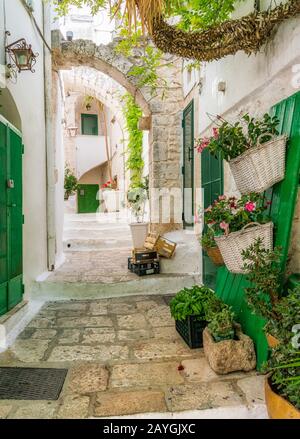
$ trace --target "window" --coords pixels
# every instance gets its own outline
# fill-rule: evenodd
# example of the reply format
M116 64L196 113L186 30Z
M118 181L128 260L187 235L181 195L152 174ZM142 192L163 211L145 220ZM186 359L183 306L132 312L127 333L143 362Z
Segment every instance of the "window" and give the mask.
M82 130L81 128L82 135L98 135L98 115L94 114L81 114L81 120Z

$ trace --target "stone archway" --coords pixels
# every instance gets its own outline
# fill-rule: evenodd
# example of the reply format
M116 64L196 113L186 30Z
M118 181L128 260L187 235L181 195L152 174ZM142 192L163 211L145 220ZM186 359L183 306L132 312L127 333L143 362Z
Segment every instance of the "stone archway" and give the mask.
M133 56L127 58L115 52L115 46L120 41L115 41L107 45L97 45L91 41L85 40L79 40L69 41L61 40L59 31L53 31L52 41L53 53L53 70L65 70L81 66L93 68L107 75L112 78L133 95L137 103L142 109L145 117L151 117L151 126L149 138L150 146L149 164L150 172L149 171L151 206L151 221L153 228L162 233L166 231L182 228L182 223L178 216L178 205L181 200L181 111L183 98L181 80L181 64L171 56L164 54L163 66L158 69L158 74L168 82L168 91L162 100L163 89L158 89L154 97L149 87L139 87L139 78L130 74L134 67L140 65L141 55L143 55L142 49L136 49ZM159 191L162 189L165 197L167 192L172 191L173 204L166 209L171 213L165 218L163 217ZM177 214L174 213L176 209L175 204L177 204ZM151 196L152 190L155 196Z

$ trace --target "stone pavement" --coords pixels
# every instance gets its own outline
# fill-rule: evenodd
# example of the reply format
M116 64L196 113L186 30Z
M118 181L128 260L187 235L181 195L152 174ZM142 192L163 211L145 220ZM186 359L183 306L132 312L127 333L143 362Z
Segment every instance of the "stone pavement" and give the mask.
M10 348L0 356L0 366L39 367L53 367L68 368L68 375L62 392L58 401L0 401L0 418L75 418L104 417L140 414L142 416L151 413L170 415L177 412L191 411L195 413L209 409L230 409L230 417L234 417L235 410L257 408L261 417L265 416L263 389L263 377L254 373L236 373L224 376L217 376L209 367L201 349L191 351L175 331L174 322L170 315L167 296L138 296L89 301L48 302Z

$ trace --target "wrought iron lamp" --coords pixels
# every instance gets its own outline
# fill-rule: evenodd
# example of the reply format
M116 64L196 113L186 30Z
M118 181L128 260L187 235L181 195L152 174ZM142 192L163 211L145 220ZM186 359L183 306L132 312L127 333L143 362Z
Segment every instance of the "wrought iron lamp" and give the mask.
M38 53L34 53L30 44L29 45L23 37L13 43L6 46L5 50L9 57L9 63L7 63L7 67L14 73L14 77L16 72L28 71L35 72L34 68L33 68L36 63L36 59L39 55ZM10 34L7 30L6 35L10 37Z

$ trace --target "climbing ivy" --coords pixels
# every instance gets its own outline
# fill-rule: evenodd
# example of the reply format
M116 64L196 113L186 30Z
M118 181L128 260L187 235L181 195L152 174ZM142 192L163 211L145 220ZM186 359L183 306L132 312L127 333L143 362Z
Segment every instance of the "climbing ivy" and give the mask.
M143 174L144 162L142 158L143 146L143 133L138 127L139 120L142 116L142 111L138 105L136 104L132 95L128 93L126 93L123 98L124 104L123 109L123 113L126 123L126 128L128 135L128 149L127 151L128 155L127 159L126 164L127 169L130 170L131 174L130 178L131 182L131 188L141 187L143 183L142 174Z

